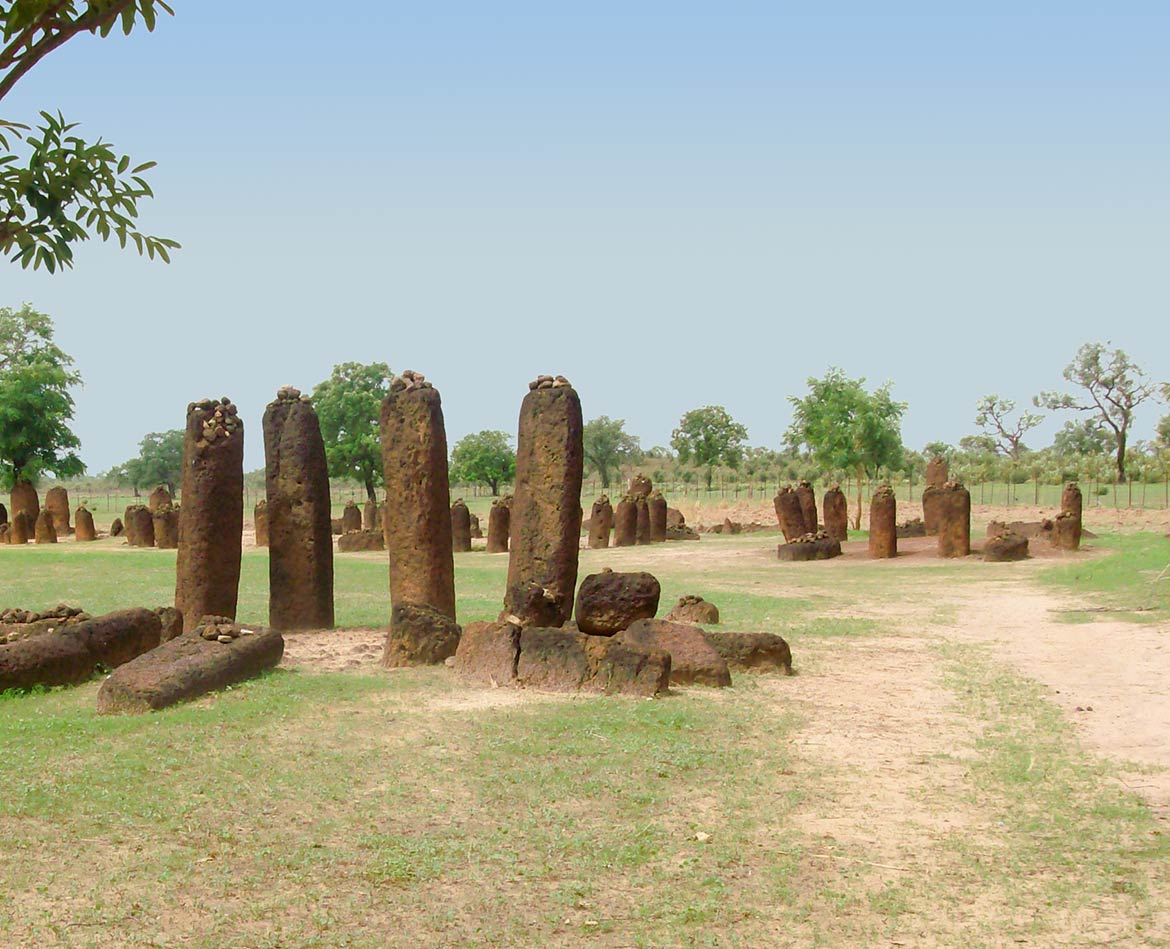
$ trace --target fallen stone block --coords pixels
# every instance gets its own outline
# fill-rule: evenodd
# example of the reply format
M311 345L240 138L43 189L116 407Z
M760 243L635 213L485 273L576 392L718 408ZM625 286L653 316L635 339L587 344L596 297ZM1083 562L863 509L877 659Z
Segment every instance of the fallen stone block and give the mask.
M780 561L795 562L804 562L830 559L842 555L841 542L821 532L816 534L806 534L795 540L778 546L778 557Z
M697 626L655 619L643 619L634 623L616 637L617 642L645 650L662 650L670 654L670 681L672 685L705 685L723 687L731 685L731 677L727 662L718 653Z
M658 608L661 592L659 581L648 572L616 572L606 568L601 573L589 575L583 580L577 593L576 612L576 624L580 631L590 635L610 636L626 628L636 620L654 617Z
M585 691L650 697L667 690L670 682L671 659L667 652L617 642L616 638L589 636L576 631L557 628L528 627L521 632L516 684L524 687L561 692Z
M726 662L729 668L739 671L774 671L789 675L792 671L792 659L789 645L781 636L769 633L744 633L725 631L702 630L703 635L715 650Z

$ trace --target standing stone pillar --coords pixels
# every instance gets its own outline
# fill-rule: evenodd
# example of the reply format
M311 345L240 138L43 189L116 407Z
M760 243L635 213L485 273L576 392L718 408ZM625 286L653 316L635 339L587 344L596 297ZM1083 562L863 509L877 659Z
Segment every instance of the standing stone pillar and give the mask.
M158 549L177 549L179 544L179 529L180 509L169 504L159 506L152 516L152 524L154 544Z
M648 497L653 489L652 481L642 473L638 473L631 479L628 493L632 498L643 497Z
M636 510L636 545L649 545L651 540L649 506L647 496L637 495L634 499Z
M27 481L19 480L14 483L10 493L10 517L15 521L16 514L23 510L28 514L29 526L34 525L40 511L39 498L35 487Z
M649 534L651 543L660 543L666 541L667 521L667 503L661 491L655 490L647 497L647 504L649 512Z
M13 516L9 526L8 539L8 544L21 545L27 544L34 532L35 528L26 509L19 509Z
M267 547L269 543L269 531L267 502L266 498L261 498L254 507L254 524L255 544L259 547Z
M348 500L345 505L342 516L342 533L348 533L354 531L360 531L362 528L362 513L353 500Z
M614 512L613 547L635 546L637 535L637 505L632 495L626 495L619 502Z
M379 522L379 505L375 499L368 498L363 507L362 514L362 529L367 531L374 530L380 530L381 526Z
M308 398L294 388L286 386L278 390L275 400L267 405L262 421L265 451L267 541L269 549L269 626L275 630L329 629L334 626L334 573L330 491L325 449L316 413Z
M897 554L897 510L896 497L889 484L881 484L871 497L871 505L868 546L869 557L875 559L894 558Z
M91 512L82 503L75 512L75 540L79 542L90 542L96 540L96 529Z
M834 484L826 492L823 497L823 510L825 531L832 539L843 542L848 540L848 502L839 485Z
M1056 520L1056 530L1054 530L1054 542L1059 535L1058 546L1062 549L1075 550L1079 549L1083 527L1083 495L1077 483L1071 481L1063 488L1061 504L1061 514Z
M790 543L803 536L807 532L799 497L789 484L782 488L774 499L774 504L780 528L786 541Z
M46 505L40 512L35 523L34 534L36 544L56 544L58 539L51 510Z
M484 535L478 515L473 512L469 513L470 535L472 539L482 539Z
M603 549L609 547L610 532L613 525L614 513L608 496L603 494L594 503L591 509L588 539L588 545L590 549Z
M949 464L945 457L939 456L935 456L928 462L925 475L925 485L942 488L949 480Z
M218 401L206 399L188 405L184 438L180 518L180 537L176 567L176 607L183 616L183 632L191 632L205 614L235 619L241 564L243 513L243 425L235 405L226 397Z
M806 533L816 533L818 529L818 520L816 500L814 491L809 481L803 479L798 482L795 492L800 503L802 518Z
M926 535L933 536L938 534L940 517L940 492L948 481L949 465L944 457L935 457L927 464L925 483L922 494L923 521Z
M520 409L515 494L511 519L511 541L504 615L518 618L521 626L559 627L571 618L577 577L582 513L580 499L583 476L583 423L579 396L564 376L541 376L531 384Z
M493 553L507 552L509 544L510 524L510 506L512 502L512 495L508 495L494 499L489 513L487 537L487 553Z
M128 542L130 546L141 547L155 547L155 535L152 515L147 507L141 504L128 506L124 513L124 524Z
M461 629L456 625L454 575L447 446L440 394L421 374L408 371L391 381L390 392L382 402L380 426L386 499L383 527L389 562L391 621L382 662L388 666L441 662L456 652Z
M154 488L148 498L147 506L152 513L156 511L163 505L171 505L173 501L172 495L166 486L160 484Z
M57 537L66 536L73 531L70 526L70 511L68 491L65 487L56 484L47 491L44 508L49 511L53 520L53 526Z
M959 558L970 554L970 517L971 505L969 491L957 482L948 482L939 491L938 554L944 558Z
M471 520L469 510L463 499L459 497L451 506L450 511L453 551L458 552L468 552L472 550L471 539Z

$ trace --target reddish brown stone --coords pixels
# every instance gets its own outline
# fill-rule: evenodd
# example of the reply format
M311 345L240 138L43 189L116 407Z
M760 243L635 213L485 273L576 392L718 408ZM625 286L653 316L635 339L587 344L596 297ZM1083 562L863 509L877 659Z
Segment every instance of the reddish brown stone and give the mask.
M464 628L456 650L453 667L457 675L470 683L487 686L509 686L514 684L519 656L520 630L518 626L503 622L496 623L474 622Z
M96 540L96 531L94 521L91 513L83 504L75 511L75 540L79 542L90 542Z
M792 661L790 647L782 637L768 633L744 633L721 631L703 630L703 635L730 668L737 671L773 671L791 675Z
M254 507L254 526L255 544L259 547L267 547L269 543L269 528L267 502L266 498L261 498Z
M130 546L139 547L155 547L155 540L153 518L148 508L143 505L131 505L124 511L124 518L127 540Z
M780 528L787 542L791 542L807 533L799 497L791 486L782 487L774 500L774 504Z
M938 514L939 518L938 531L938 553L941 558L961 558L970 554L970 515L971 505L969 491L958 482L948 482L939 490Z
M662 650L649 650L620 643L609 637L591 637L579 632L558 628L528 627L521 631L516 683L523 687L562 692L582 691L651 696L667 691L670 675L670 655Z
M45 500L44 509L49 511L51 515L55 532L58 538L65 536L73 532L70 523L70 503L67 489L59 484L48 489Z
M342 514L342 533L347 533L351 531L358 531L362 530L362 512L353 500L348 500L345 505Z
M603 494L592 505L589 522L588 545L590 549L600 549L609 548L610 534L613 524L614 513L608 496Z
M926 536L934 536L938 534L941 515L942 495L943 489L941 485L934 485L928 484L923 488L921 503L922 503L924 531Z
M632 496L626 495L618 504L614 512L613 539L613 547L631 546L636 544L637 534L637 520L638 512L637 505Z
M207 399L188 405L184 440L180 519L180 540L177 557L175 606L184 616L184 632L193 630L205 614L235 618L241 565L243 510L243 424L234 405L226 397L218 401Z
M478 515L473 512L469 512L470 530L471 539L483 539L484 535Z
M509 544L511 494L494 499L489 514L486 549L488 553L494 553L507 552Z
M409 371L394 379L381 408L381 437L387 506L383 531L389 559L391 628L382 662L392 666L416 662L439 662L453 654L458 641L455 607L454 571L447 445L440 393L419 374Z
M17 510L9 525L8 540L9 545L22 545L28 543L34 532L34 525L30 520L27 510Z
M623 573L606 569L600 573L587 576L582 582L577 594L576 611L576 624L580 631L589 635L611 636L626 628L637 619L653 618L657 611L661 593L659 581L651 574L644 572Z
M171 494L166 486L160 484L154 488L148 498L147 506L152 513L158 510L161 506L166 505L173 506L173 499Z
M686 526L685 516L678 509L667 507L667 528L680 528Z
M720 620L719 610L714 604L697 595L684 595L664 618L669 621L682 623L701 624L718 624Z
M799 480L795 492L800 503L802 519L806 532L816 532L819 525L815 493L809 481L805 480ZM828 526L826 522L826 530Z
M160 549L177 549L179 545L179 532L180 512L179 508L168 505L159 505L152 517L152 522L154 545Z
M362 515L362 529L367 531L374 530L381 530L380 514L378 502L374 499L368 498L363 506Z
M869 528L868 551L870 558L877 559L893 558L897 556L897 507L895 494L888 484L881 484L872 496Z
M266 408L262 421L266 464L266 507L269 554L269 625L274 630L331 629L334 625L334 576L330 489L325 449L316 412L310 401L294 388L282 387ZM373 532L380 539L380 531Z
M361 531L353 531L340 535L337 540L338 551L342 553L378 551L385 550L385 540L383 530L363 530Z
M829 537L845 543L848 539L848 502L839 485L834 484L824 493L823 502L824 528Z
M1061 513L1066 522L1059 527L1061 549L1075 550L1079 549L1083 528L1083 497L1078 485L1074 482L1070 482L1063 488L1061 506Z
M166 642L177 637L182 634L182 614L173 607L160 607L154 611L161 621L161 641Z
M571 618L576 585L582 514L580 500L583 472L582 414L578 394L564 378L541 377L531 384L520 411L514 500L511 515L511 543L503 618L518 617L522 626L543 623L558 626ZM556 622L549 622L545 608L538 609L535 615L525 612L533 603L532 588L540 587Z
M630 481L628 493L631 497L648 497L653 489L652 481L642 473L638 473Z
M97 711L102 714L141 713L164 708L252 678L277 665L283 654L284 643L280 632L262 627L245 627L222 622L196 628L123 665L105 680L98 694ZM218 635L208 639L205 630ZM184 491L184 508L188 501Z
M778 546L778 559L787 562L801 562L825 560L840 556L842 552L840 541L830 538L824 531L817 534L807 534L795 540Z
M657 649L669 652L671 659L670 681L672 685L706 685L724 687L732 683L727 663L718 653L697 626L655 619L641 619L616 636L617 642L647 650Z
M667 527L667 503L660 491L652 491L647 500L649 515L649 534L651 543L665 542Z
M644 496L639 495L635 497L636 517L636 545L649 545L651 535L648 499Z
M43 507L38 516L34 528L35 544L56 544L58 540L52 513L48 507Z
M144 608L119 611L60 628L52 632L0 645L0 690L71 684L88 680L99 665L112 669L157 646L160 642L161 622L155 613Z
M1082 532L1081 520L1074 512L1066 511L1057 516L1052 522L1052 526L1050 538L1053 546L1058 549L1073 551L1078 550Z
M471 542L471 523L470 512L462 498L459 498L451 506L450 511L453 551L458 552L468 552L472 549Z
M9 517L14 522L18 512L23 511L27 513L30 526L34 525L40 512L39 498L36 489L29 482L21 480L16 482L13 486L10 494Z
M124 524L121 518L115 517L111 524L110 531L110 537L116 537L123 536L125 532Z
M983 552L983 561L988 562L1007 562L1023 560L1028 557L1029 547L1028 538L1016 533L1006 531L996 536L988 539L984 545Z
M943 456L936 456L929 461L926 468L925 479L925 485L941 488L949 481L949 463Z

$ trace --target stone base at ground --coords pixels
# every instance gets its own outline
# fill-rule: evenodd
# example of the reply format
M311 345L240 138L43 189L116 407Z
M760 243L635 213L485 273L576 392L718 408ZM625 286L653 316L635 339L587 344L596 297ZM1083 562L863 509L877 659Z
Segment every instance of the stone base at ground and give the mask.
M391 615L391 624L385 643L382 664L389 668L437 664L456 654L461 634L461 627L447 616L432 608L408 603L394 606Z
M791 675L792 661L790 647L782 637L769 633L743 633L724 631L703 630L703 635L730 668L739 671L774 671Z
M469 683L493 687L511 685L515 682L520 649L520 627L507 623L473 622L464 627L452 664L456 674Z
M611 637L593 637L572 630L530 627L520 633L520 649L517 664L516 684L522 687L562 692L584 691L649 697L667 691L670 679L671 657L663 651L631 646Z
M192 631L169 641L117 669L103 684L98 695L97 709L99 713L142 713L167 707L251 678L278 664L283 654L284 642L279 632L261 627L242 626L218 617L209 617Z
M0 691L15 688L30 688L37 685L52 686L84 682L93 675L97 667L114 668L160 645L161 621L153 611L145 609L129 609L106 614L83 622L0 646Z
M1006 562L1022 560L1028 557L1029 551L1029 539L1023 535L1010 532L1006 532L988 539L983 547L983 560L987 562Z
M384 536L382 530L361 530L359 531L351 531L340 535L337 542L339 552L377 551L385 550Z
M615 638L624 645L646 650L663 650L671 655L670 680L673 685L705 685L721 687L731 685L730 671L726 663L697 626L654 619L638 620Z
M719 610L715 605L696 595L684 595L665 617L668 621L697 624L719 624Z
M636 620L654 617L658 608L661 592L660 584L654 576L645 572L617 572L607 569L600 573L587 576L581 583L576 600L576 622L579 629L589 635L611 636L626 628Z
M778 545L778 558L782 561L800 562L830 559L842 555L841 542L829 537L821 532L817 534L807 534L789 543Z

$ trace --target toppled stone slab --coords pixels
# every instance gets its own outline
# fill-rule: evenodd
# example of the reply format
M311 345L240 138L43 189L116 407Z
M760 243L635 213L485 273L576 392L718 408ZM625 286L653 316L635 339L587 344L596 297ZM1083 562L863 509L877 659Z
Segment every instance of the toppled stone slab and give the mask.
M385 550L384 533L380 530L361 530L347 532L339 536L337 541L339 552L378 551Z
M1026 559L1029 553L1029 539L1023 535L1010 532L1004 532L987 540L983 549L983 561L988 562L1008 562Z
M671 656L662 650L641 648L610 637L592 637L576 631L557 628L528 627L521 632L516 684L522 687L562 692L584 691L649 697L667 691L670 682Z
M776 671L787 675L792 673L792 659L789 645L781 636L769 633L744 633L725 631L702 630L703 635L730 668L739 671Z
M203 617L195 629L165 643L121 667L108 677L99 691L97 709L100 714L141 713L164 708L254 677L279 663L285 646L282 635L274 630L237 624L225 617Z
M90 678L97 667L114 668L160 645L161 621L152 610L137 608L114 612L18 641L0 645L0 691L15 688L30 688L37 685L52 686L83 682Z
M697 595L685 595L680 597L677 604L666 614L665 619L674 622L697 624L719 624L719 611L716 605Z
M820 531L815 534L808 533L788 543L778 545L778 557L781 561L800 562L830 559L842 555L841 542L828 536L826 532Z
M410 603L399 603L392 606L390 629L386 638L382 662L385 667L394 668L416 665L437 664L456 654L461 634L461 627L447 615L432 607Z
M506 622L473 622L464 627L454 658L453 667L457 675L472 684L496 687L513 685L516 679L520 648L520 627Z
M685 525L674 526L668 525L666 532L666 541L678 541L699 540L701 535L693 528L684 524Z
M611 636L626 628L636 620L655 617L661 594L660 582L651 574L644 572L616 572L607 568L600 573L587 576L582 582L577 594L576 623L580 631L590 635Z
M616 641L625 645L647 650L662 650L670 654L670 683L676 685L706 685L720 687L730 686L731 680L728 665L711 644L700 629L693 625L654 619L644 619L634 623L627 629L617 635Z

